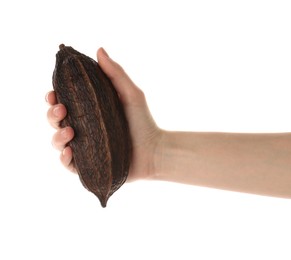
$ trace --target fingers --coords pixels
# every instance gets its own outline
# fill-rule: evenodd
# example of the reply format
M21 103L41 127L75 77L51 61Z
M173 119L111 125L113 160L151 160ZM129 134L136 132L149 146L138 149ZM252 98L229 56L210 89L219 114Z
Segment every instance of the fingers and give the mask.
M60 160L63 165L68 169L73 172L76 173L76 170L73 163L73 153L71 147L68 146L64 148L60 156Z
M58 103L57 102L56 96L54 91L51 91L47 93L45 97L46 102L50 105L54 105Z
M74 166L73 159L73 155L71 147L65 145L72 140L74 136L74 130L70 127L66 127L61 129L59 126L60 121L64 119L67 113L65 106L61 104L57 104L56 96L54 90L47 93L45 98L50 107L47 112L47 117L49 122L53 127L57 129L56 133L53 135L52 142L53 147L60 151L61 151L60 158L61 163L70 171L76 173L76 170Z
M53 136L52 140L52 144L54 148L60 151L64 151L63 150L67 144L69 142L73 139L74 135L74 132L72 128L70 127L64 127L66 128L58 129L57 131Z
M59 124L65 117L67 113L67 111L64 105L60 104L56 104L54 105L53 105L48 109L47 114L48 121L52 127L56 128L57 129L59 128Z
M76 170L74 166L73 159L73 154L72 150L70 146L66 146L68 142L69 142L73 139L74 135L73 129L70 127L65 127L67 128L60 129L55 133L53 137L52 144L56 149L61 151L60 160L63 165L69 170L72 172L76 173Z
M51 91L47 93L45 98L50 107L47 112L47 119L51 126L57 129L59 128L59 124L65 117L67 113L67 111L64 105L62 104L57 104L57 101L56 96L54 91Z
M98 62L102 69L112 82L118 93L122 102L126 105L129 104L139 104L141 100L144 96L143 97L143 92L136 86L125 72L121 66L110 58L103 48L100 48L97 52L97 56Z

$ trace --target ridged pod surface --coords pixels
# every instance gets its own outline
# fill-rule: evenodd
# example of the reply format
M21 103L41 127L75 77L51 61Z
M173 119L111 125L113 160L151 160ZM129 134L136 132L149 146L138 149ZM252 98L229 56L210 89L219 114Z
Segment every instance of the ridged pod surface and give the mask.
M128 124L121 104L117 93L108 77L104 73L97 62L91 58L75 50L71 47L60 44L60 49L56 55L56 62L53 74L53 87L55 91L58 102L64 104L67 110L67 115L61 123L61 127L70 126L74 129L74 138L69 144L73 151L73 161L81 181L84 186L98 197L102 206L105 207L109 198L114 192L120 188L127 178L130 164L131 154L131 141Z

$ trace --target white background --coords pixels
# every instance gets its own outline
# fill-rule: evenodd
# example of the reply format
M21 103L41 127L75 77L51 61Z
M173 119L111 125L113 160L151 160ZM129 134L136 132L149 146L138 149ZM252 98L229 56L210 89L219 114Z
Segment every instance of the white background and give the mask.
M170 183L154 182L138 182L125 185L110 198L106 209L101 208L98 200L83 188L78 178L63 168L58 158L59 154L50 146L53 132L46 119L47 105L44 100L45 93L52 89L51 80L58 45L63 42L94 58L97 48L103 46L113 58L121 64L136 83L145 92L152 114L160 127L171 130L242 132L290 132L291 42L291 1L248 0L240 1L213 0L189 1L182 0L170 1L112 1L108 0L82 1L4 1L0 2L0 85L1 89L0 114L1 121L0 149L1 155L0 184L0 259L144 259L291 259L290 241L291 227L291 200L257 196Z

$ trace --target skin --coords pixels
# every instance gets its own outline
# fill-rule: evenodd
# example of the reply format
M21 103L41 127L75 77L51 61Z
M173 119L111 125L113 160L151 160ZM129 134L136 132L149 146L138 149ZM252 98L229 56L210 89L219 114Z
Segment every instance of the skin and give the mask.
M291 133L259 134L215 133L181 132L171 132L159 128L153 119L148 108L144 93L132 81L120 65L111 59L102 47L97 52L97 59L102 69L111 80L118 93L128 119L133 146L133 152L128 181L143 180L160 180L215 188L285 198L291 198ZM47 114L49 123L57 130L52 139L53 146L61 152L60 159L63 165L71 171L76 172L72 160L73 150L66 144L75 137L72 127L60 128L59 123L66 115L66 108L61 104L57 104L55 93L51 91L45 96L49 107Z

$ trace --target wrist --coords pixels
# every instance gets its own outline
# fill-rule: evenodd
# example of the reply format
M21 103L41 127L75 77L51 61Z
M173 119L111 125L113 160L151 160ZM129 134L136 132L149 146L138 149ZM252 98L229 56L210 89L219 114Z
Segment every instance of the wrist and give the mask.
M165 159L166 149L169 132L165 130L160 129L159 132L158 138L157 138L153 154L153 170L150 177L151 180L159 180L161 175L163 171L164 159Z
M201 171L199 169L199 150L201 149L198 144L200 139L201 139L200 135L194 132L166 131L162 131L161 138L156 150L155 163L155 171L153 177L154 180L168 181L172 182L196 185L199 184L199 175L196 174Z
M188 167L192 166L191 172L195 168L193 164L193 160L195 157L195 144L193 143L193 139L194 134L192 133L181 132L161 130L160 137L155 150L154 161L154 172L152 176L152 180L159 180L179 182L188 182L184 178L186 172L190 172Z

